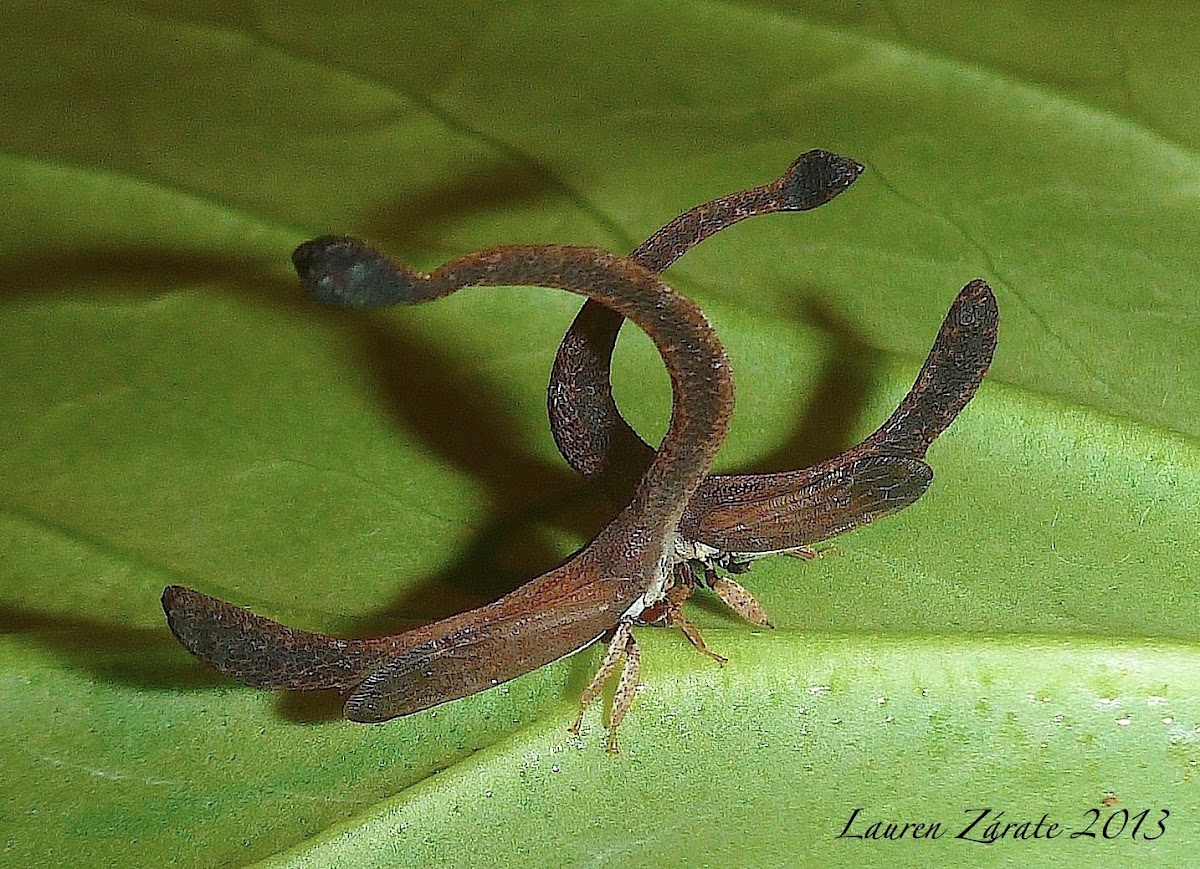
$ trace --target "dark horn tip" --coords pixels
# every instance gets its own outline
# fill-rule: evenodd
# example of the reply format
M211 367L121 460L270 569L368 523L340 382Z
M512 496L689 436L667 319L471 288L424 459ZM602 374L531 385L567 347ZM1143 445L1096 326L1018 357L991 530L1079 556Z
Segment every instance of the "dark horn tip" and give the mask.
M977 316L984 322L991 323L996 323L999 317L998 304L993 291L989 284L984 279L973 279L960 292L956 300L956 306L969 306L979 312Z
M292 254L293 265L305 289L312 298L326 305L358 309L369 309L420 300L415 290L415 276L390 262L382 253L354 238L330 235L317 238L299 245Z
M161 597L161 603L165 613L170 621L172 615L185 606L187 602L194 599L197 593L187 587L175 585L165 587Z
M784 210L808 210L824 204L834 198L848 188L864 170L864 166L855 160L823 149L812 149L797 158L780 180L780 188Z

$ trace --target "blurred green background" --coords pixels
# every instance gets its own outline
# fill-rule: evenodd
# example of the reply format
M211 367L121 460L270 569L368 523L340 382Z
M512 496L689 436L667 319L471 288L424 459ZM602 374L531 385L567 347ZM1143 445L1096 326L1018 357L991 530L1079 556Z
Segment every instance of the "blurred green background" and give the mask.
M1200 208L1200 10L1183 3L627 3L147 3L7 2L1 101L0 464L0 864L129 865L846 865L1187 863L1200 839L1197 593L1200 589L1200 314L1197 231ZM1000 349L983 391L929 455L938 479L916 507L844 538L820 561L764 560L745 579L779 627L757 632L706 601L692 608L710 646L732 660L720 670L671 631L641 629L645 682L615 757L605 756L598 709L578 741L564 730L599 655L595 649L483 694L375 728L340 721L336 697L256 693L206 672L169 637L157 599L164 584L184 583L300 627L357 635L402 628L488 601L559 562L609 517L553 451L543 405L550 360L579 300L543 289L476 290L426 307L364 315L318 309L299 294L287 258L295 243L326 231L362 234L423 269L478 247L507 242L589 243L624 252L685 207L777 176L799 152L819 146L857 157L868 169L848 194L817 212L749 220L688 255L668 276L710 314L734 362L740 401L720 470L787 469L833 454L878 425L909 385L955 292L974 276L990 280L1002 307ZM663 432L670 391L651 345L625 334L614 371L620 405L648 438ZM1041 817L1099 835L981 846L952 837L983 806L1017 822ZM949 832L937 842L838 840L855 807L861 820L938 821ZM1149 821L1106 840L1101 823L1147 809Z

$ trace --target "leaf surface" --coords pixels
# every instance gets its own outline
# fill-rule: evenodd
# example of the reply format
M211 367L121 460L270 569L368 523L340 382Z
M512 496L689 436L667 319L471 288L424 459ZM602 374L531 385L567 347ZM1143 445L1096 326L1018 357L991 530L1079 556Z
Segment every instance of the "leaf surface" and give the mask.
M5 864L183 865L878 865L1187 862L1198 836L1200 516L1200 247L1200 108L1194 8L1168 3L866 5L684 2L657 4L253 4L148 0L118 5L14 2L0 63L6 84L0 167L7 230L0 241L0 700L10 737L0 749L0 832ZM831 455L871 430L905 392L955 292L975 276L995 286L1003 317L996 363L976 400L929 454L937 479L917 506L845 537L815 564L772 558L744 578L778 626L764 634L702 602L693 609L710 647L732 660L720 670L668 631L641 630L645 682L615 759L604 754L595 710L581 743L564 732L598 657L594 650L457 703L374 728L339 720L337 698L256 693L209 674L172 641L157 601L164 585L182 582L302 628L361 635L407 627L490 600L559 562L606 521L607 512L555 455L543 411L549 362L579 300L541 289L476 290L421 308L361 316L318 309L301 297L287 263L294 244L326 231L365 235L419 268L504 241L595 244L624 252L687 206L775 177L799 152L819 145L867 164L853 190L815 213L749 220L690 254L667 277L708 311L734 362L740 402L720 470L788 469ZM1170 810L1163 836L975 844L954 838L976 807L1077 830L1120 811ZM663 432L670 391L652 346L625 334L614 371L620 405L648 438ZM838 839L856 807L862 819L941 823L943 838L919 843Z

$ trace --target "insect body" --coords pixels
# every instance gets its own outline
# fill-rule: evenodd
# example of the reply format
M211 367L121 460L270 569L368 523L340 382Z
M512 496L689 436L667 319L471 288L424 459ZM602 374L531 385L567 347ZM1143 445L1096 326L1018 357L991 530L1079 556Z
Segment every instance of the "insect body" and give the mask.
M583 694L580 717L613 671L622 665L610 720L609 748L616 750L616 729L632 702L641 657L630 625L661 621L677 626L704 652L704 640L681 613L695 585L705 584L751 622L770 625L758 601L724 572L741 573L757 558L776 553L810 554L809 545L901 508L921 497L933 476L924 452L969 401L989 364L996 339L996 301L983 281L969 283L955 301L913 389L881 429L852 449L815 467L783 474L706 476L733 413L733 384L724 350L698 307L663 284L656 274L704 238L752 214L810 209L830 200L853 182L863 167L826 151L803 154L777 182L700 206L668 224L626 259L592 248L544 245L502 247L460 257L425 275L394 264L363 242L329 235L300 245L292 258L306 290L318 301L343 307L368 308L428 301L470 286L527 285L561 288L589 297L559 350L548 394L552 427L562 455L582 474L636 477L630 502L591 542L563 564L487 605L400 634L371 638L343 638L297 630L185 587L168 586L162 600L171 631L190 652L238 681L260 688L339 689L347 694L343 713L353 721L380 722L487 689L608 637L609 645L598 673ZM671 424L657 452L643 443L621 417L612 399L609 371L614 340L625 317L647 331L667 365L673 392Z
M953 303L912 389L887 421L866 440L839 455L808 468L786 473L708 476L683 512L679 547L686 563L677 567L671 584L684 587L657 620L680 626L696 645L699 633L685 620L680 609L694 585L708 585L733 609L755 624L769 625L761 606L734 580L716 575L717 567L732 573L744 573L756 559L777 553L813 557L812 545L915 503L932 482L933 470L924 460L928 448L972 398L988 368L996 346L998 314L995 298L985 281L968 283ZM589 300L576 316L557 353L548 390L548 411L554 439L566 461L583 476L604 479L614 488L624 488L654 454L621 416L613 398L610 376L612 354L622 322L620 314ZM777 181L723 197L690 209L660 229L630 254L630 258L657 272L665 269L699 242L748 217L783 211L809 210L833 199L853 183L864 168L853 160L816 149L801 155Z
M522 246L498 248L458 258L426 276L394 265L381 254L352 239L324 237L300 246L292 258L306 288L318 301L357 309L426 301L472 286L525 285L556 287L596 298L641 326L655 342L670 372L674 394L672 423L657 454L648 465L629 503L588 545L564 564L488 605L396 635L369 639L346 639L298 631L190 589L172 585L164 591L163 603L172 632L189 651L240 682L263 688L336 688L350 692L343 711L352 721L375 722L410 713L491 687L612 635L608 657L584 700L594 698L604 677L622 657L625 662L611 719L610 748L616 749L615 730L632 701L640 656L628 625L664 598L675 563L679 523L685 506L709 468L726 430L733 404L732 379L724 351L700 310L640 265L592 247Z

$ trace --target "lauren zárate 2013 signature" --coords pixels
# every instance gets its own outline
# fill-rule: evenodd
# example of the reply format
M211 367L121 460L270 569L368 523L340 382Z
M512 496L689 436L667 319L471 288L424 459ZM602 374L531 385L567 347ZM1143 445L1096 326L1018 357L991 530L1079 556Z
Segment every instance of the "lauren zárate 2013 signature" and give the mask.
M863 808L855 807L841 831L835 838L864 841L887 841L939 839L952 834L952 838L979 844L993 844L1005 840L1020 841L1051 840L1064 836L1068 839L1128 839L1134 841L1152 841L1165 835L1169 810L1148 808L1135 812L1125 809L1087 809L1077 822L1060 824L1044 813L1037 820L1009 818L1004 811L988 807L964 809L964 820L953 825L938 821L904 822L863 818Z

